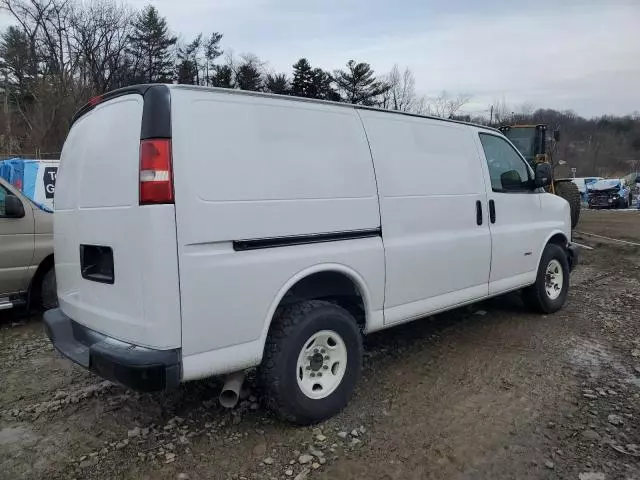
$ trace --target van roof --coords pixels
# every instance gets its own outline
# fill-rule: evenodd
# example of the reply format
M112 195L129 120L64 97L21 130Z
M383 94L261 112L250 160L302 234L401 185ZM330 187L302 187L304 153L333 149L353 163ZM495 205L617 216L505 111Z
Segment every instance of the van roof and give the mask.
M369 110L430 119L466 125L500 132L495 128L470 122L433 116L400 111L371 106L324 100L319 99L269 93L244 90L182 84L172 84L168 87L175 89L202 90L235 95L240 95L262 97L288 100L339 106L345 108L353 108L363 110Z
M500 133L499 129L479 124L458 120L381 108L377 107L353 104L309 98L253 91L215 87L180 84L164 84L168 88L184 90L195 90L208 91L233 95L251 96L321 104L364 110L368 110L400 115L423 118L440 121L465 125ZM138 93L142 95L151 87L163 84L140 84L109 91L102 95L93 98L76 113L72 119L71 126L80 117L95 107L98 103L130 93Z

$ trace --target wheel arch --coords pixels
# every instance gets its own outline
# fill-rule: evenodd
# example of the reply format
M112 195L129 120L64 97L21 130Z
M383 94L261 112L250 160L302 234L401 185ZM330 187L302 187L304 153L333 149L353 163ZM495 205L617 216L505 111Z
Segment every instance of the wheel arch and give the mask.
M332 263L320 264L308 267L298 272L282 285L269 308L265 319L263 331L261 336L262 352L264 351L264 345L276 311L279 306L285 301L285 297L297 287L305 285L305 282L312 282L322 276L333 275L337 278L341 277L344 281L348 281L352 286L361 299L362 303L363 317L360 319L356 318L360 326L363 330L367 328L371 313L371 294L364 278L357 271L352 268L342 264ZM329 290L324 293L330 293Z
M565 249L568 243L569 243L569 239L565 233L560 230L555 230L547 236L541 248L539 253L536 272L538 271L542 257L545 247L549 244L555 244Z

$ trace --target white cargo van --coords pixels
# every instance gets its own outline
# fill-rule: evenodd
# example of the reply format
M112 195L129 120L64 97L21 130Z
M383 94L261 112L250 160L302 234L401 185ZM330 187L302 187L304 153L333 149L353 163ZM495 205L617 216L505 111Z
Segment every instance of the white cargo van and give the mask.
M548 314L557 310L566 302L570 270L577 261L577 250L572 244L568 202L541 189L552 177L546 164L534 173L506 137L492 129L459 122L351 105L239 91L176 85L148 85L122 89L94 99L77 114L63 149L57 182L54 223L56 273L60 308L46 312L45 323L53 344L67 357L100 375L139 390L157 390L213 375L232 374L257 366L267 404L287 420L309 424L337 413L347 402L361 373L362 335L520 288L526 304Z

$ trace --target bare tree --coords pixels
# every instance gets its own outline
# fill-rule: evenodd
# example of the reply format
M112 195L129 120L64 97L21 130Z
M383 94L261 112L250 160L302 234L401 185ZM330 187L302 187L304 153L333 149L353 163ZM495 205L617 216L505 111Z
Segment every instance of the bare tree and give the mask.
M39 4L32 1L28 2L20 0L0 0L0 10L6 10L18 24L20 29L27 38L29 59L31 66L31 73L34 77L38 72L38 62L40 61L39 48L39 37L46 14L46 8L42 8Z
M430 114L428 98L424 95L418 95L413 103L413 107L410 112L421 115L428 115Z
M38 68L41 73L57 76L60 82L68 82L77 64L78 58L74 53L73 40L70 35L71 27L72 4L67 0L0 0L0 7L7 10L18 23L29 40L31 54L34 60L38 62Z
M427 100L427 113L436 116L444 118L451 118L459 113L462 107L468 103L471 97L466 94L459 94L455 96L451 96L447 91L443 91L440 95Z
M30 81L22 84L21 90L13 90L11 101L20 125L13 131L20 131L20 144L25 145L34 145L40 148L48 148L54 145L58 148L64 135L73 112L86 96L82 85L78 81L77 74L80 60L72 34L73 28L72 23L73 5L66 0L0 0L0 6L11 14L27 40L29 58L27 63L32 71Z
M533 116L534 112L535 112L535 108L533 104L529 102L524 102L517 108L517 113L523 116L529 117Z
M80 74L82 81L90 84L92 90L99 94L111 89L123 86L119 83L126 79L126 49L132 29L133 12L127 7L119 6L107 0L95 0L84 8L75 10L71 16L72 34L80 61Z
M390 86L389 90L382 95L382 107L390 109L408 112L414 111L416 104L415 79L413 74L407 66L401 74L397 64L393 66L390 73L386 76L384 81Z
M532 118L535 111L535 108L532 103L525 102L516 107L512 114L511 123L516 124L526 123Z
M506 123L508 123L512 115L512 111L506 101L504 97L501 99L499 99L493 102L493 112L492 119L494 124L500 125Z

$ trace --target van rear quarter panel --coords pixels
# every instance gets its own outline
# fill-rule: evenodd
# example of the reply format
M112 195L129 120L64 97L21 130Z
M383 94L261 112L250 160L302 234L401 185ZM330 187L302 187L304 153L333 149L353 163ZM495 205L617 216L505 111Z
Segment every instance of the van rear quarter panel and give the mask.
M234 251L232 241L379 228L380 224L375 178L366 136L356 111L352 108L294 101L282 99L173 87L171 91L173 162L182 313L182 345L184 357L227 347L254 342L264 338L272 304L289 280L305 269L322 264L342 264L356 272L365 282L371 310L382 310L384 286L384 256L381 238L372 238L248 251Z

